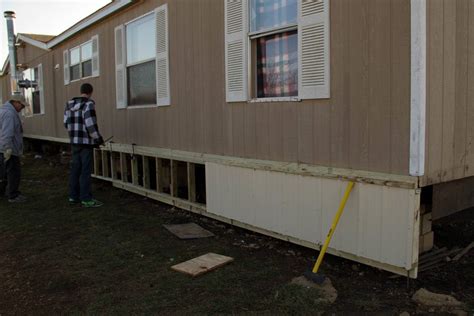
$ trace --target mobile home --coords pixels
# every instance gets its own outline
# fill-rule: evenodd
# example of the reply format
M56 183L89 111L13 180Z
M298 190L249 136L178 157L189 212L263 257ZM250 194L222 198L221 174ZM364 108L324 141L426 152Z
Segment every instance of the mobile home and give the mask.
M332 254L416 278L419 253L432 247L431 220L474 205L471 194L474 172L474 129L470 123L474 115L474 91L468 83L474 72L474 24L468 17L474 10L474 3L464 0L143 0L115 0L57 36L50 38L27 34L16 35L18 74L37 82L36 87L23 90L33 105L24 114L25 137L47 141L69 142L62 122L63 106L68 99L77 95L81 84L87 82L93 85L100 130L105 138L113 136L113 142L95 153L95 177L111 182L115 186L235 225L316 249L321 245L349 180L356 183L329 249ZM1 75L1 98L6 102L12 88L7 59Z

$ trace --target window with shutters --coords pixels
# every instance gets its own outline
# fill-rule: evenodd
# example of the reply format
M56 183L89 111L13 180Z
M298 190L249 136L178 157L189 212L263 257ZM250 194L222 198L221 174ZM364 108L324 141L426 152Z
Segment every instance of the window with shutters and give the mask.
M153 106L166 106L170 105L168 35L168 8L166 3L154 10L124 24L118 25L114 28L115 60L116 104L119 109L148 107Z
M250 0L250 16L249 20L250 24L250 30L249 34L251 49L252 89L252 97L262 98L285 97L298 96L298 35L297 12L297 0Z
M39 65L36 67L24 70L22 74L24 80L28 80L30 83L29 87L23 88L22 92L29 106L25 108L23 113L27 116L35 115L44 114L44 110L42 74L42 65Z
M96 35L86 42L74 48L64 51L64 81L66 85L71 81L73 81L99 75L99 67L98 36Z
M280 101L328 98L330 94L329 25L329 0L225 0L225 42L226 82L226 102L258 101Z
M155 23L154 14L149 14L127 24L126 25L125 33L126 41L126 64L127 102L128 106L147 105L151 105L156 104L156 44Z

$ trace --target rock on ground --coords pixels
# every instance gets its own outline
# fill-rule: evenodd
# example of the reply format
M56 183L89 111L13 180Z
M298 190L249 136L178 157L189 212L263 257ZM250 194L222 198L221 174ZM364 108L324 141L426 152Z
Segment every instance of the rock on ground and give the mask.
M464 310L464 304L453 297L449 295L434 293L427 290L423 288L421 288L413 295L412 300L420 306L434 309L435 308L441 311L448 311L453 314L458 315L468 315Z
M314 288L318 290L322 297L318 300L322 303L327 303L331 304L335 302L338 296L337 291L333 286L331 280L327 277L324 282L320 285L308 280L303 276L292 279L291 284L295 284L307 288Z
M421 305L429 306L434 307L463 307L463 303L451 296L443 294L439 294L431 292L421 287L412 297L413 301Z

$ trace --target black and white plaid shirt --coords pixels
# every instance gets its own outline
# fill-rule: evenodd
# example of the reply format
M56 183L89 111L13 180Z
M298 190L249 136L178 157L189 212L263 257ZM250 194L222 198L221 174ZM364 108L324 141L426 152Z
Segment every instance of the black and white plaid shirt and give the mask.
M66 103L64 114L64 125L68 131L71 144L88 145L102 144L103 140L98 128L95 107L95 103L93 100L82 97L76 97Z

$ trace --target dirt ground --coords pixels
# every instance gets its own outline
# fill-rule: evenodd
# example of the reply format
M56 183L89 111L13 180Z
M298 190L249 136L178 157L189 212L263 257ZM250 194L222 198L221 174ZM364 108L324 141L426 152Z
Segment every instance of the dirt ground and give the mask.
M30 198L26 204L13 205L0 198L0 315L85 314L331 314L381 314L398 315L403 312L413 314L436 313L441 311L420 308L410 299L416 290L424 288L437 293L448 294L465 303L469 315L474 313L474 250L460 260L420 274L418 279L392 278L393 274L329 255L325 259L322 270L331 280L338 293L337 301L332 305L318 303L319 292L289 284L291 280L310 268L317 255L315 251L236 228L113 188L110 184L99 181L94 182L95 196L106 204L100 209L85 209L69 206L67 200L67 165L59 163L58 156L49 156L38 161L28 154L25 159L22 191ZM474 240L474 210L468 210L435 224L436 245L440 247L464 247ZM172 265L208 252L214 252L236 258L233 263L194 279L171 270ZM216 237L182 241L171 234L161 225L194 222L213 232Z

